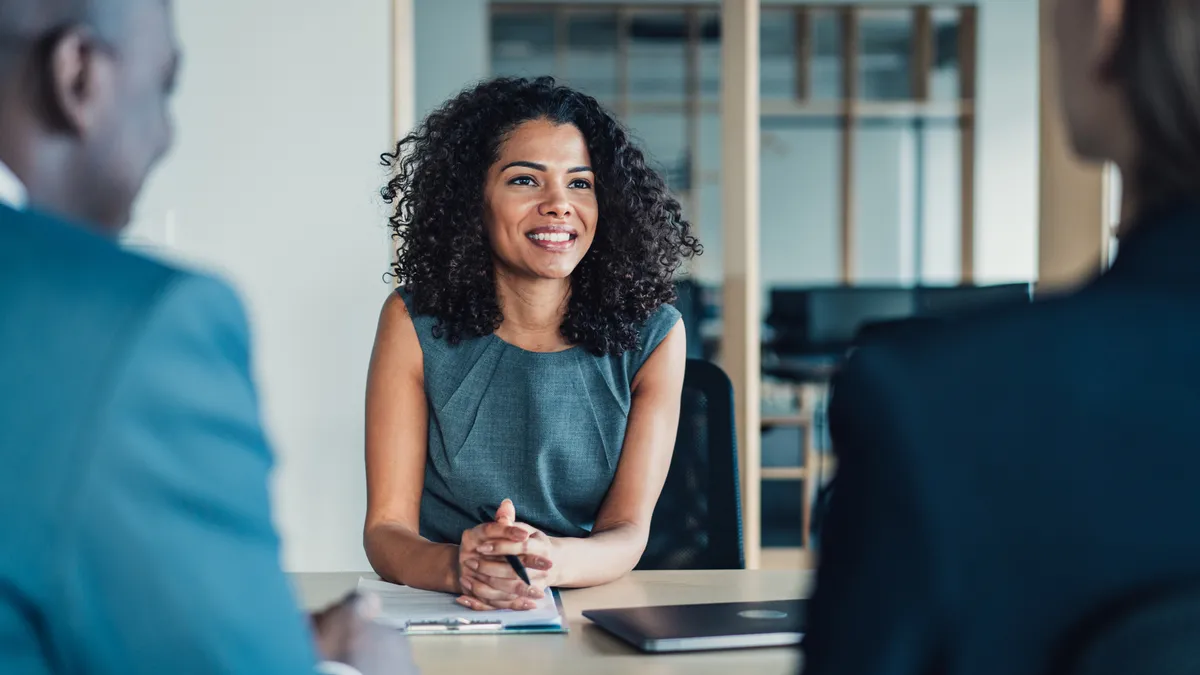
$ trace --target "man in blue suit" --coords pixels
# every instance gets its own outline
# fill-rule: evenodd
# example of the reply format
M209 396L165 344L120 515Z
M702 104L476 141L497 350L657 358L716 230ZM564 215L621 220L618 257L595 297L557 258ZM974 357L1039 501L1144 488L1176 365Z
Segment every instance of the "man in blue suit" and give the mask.
M273 461L258 418L244 314L234 294L220 282L165 266L123 251L112 240L126 221L147 173L171 144L168 105L179 61L167 0L0 0L0 391L0 670L7 674L92 673L311 673L316 665L316 642L279 566L280 548L270 517L267 482ZM402 646L382 636L347 603L316 618L318 637L325 654L370 670L369 658L395 659Z

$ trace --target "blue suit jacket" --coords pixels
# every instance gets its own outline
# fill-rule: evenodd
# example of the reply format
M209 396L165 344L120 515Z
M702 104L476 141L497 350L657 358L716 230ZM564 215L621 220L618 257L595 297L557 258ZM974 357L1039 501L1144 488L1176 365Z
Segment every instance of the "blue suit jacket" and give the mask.
M0 671L12 675L64 674L311 673L315 657L305 622L279 564L279 543L270 518L267 481L273 460L260 424L250 372L247 325L240 304L229 288L209 278L185 273L121 250L116 244L53 218L0 208Z

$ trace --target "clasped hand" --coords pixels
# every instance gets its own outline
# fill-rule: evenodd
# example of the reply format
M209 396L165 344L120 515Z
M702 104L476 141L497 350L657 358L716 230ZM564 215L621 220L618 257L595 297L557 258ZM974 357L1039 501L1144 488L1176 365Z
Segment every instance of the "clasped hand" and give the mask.
M463 533L459 551L459 583L463 594L456 602L473 610L484 611L497 609L532 610L553 584L552 573L554 566L551 538L527 524L516 522L515 506L506 498L497 511L495 521L477 526ZM506 559L506 555L517 555L526 568L531 584L524 583Z

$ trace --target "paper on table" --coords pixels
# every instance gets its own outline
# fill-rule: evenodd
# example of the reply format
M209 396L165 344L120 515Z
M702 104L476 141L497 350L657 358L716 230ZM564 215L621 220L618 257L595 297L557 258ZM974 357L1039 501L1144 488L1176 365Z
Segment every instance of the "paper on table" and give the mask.
M380 599L381 611L378 621L403 628L410 622L451 620L462 618L477 621L501 623L503 627L520 627L561 625L562 619L552 593L547 592L545 597L538 601L535 609L524 611L502 610L487 612L478 612L467 609L457 604L455 595L423 590L360 577L357 590L372 593Z

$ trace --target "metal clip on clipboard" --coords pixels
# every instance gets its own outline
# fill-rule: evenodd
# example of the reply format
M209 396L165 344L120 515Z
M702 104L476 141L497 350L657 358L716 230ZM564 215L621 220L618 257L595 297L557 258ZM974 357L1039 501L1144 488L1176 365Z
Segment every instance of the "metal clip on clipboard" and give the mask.
M409 621L406 625L406 632L413 633L469 632L478 631L498 631L503 629L504 625L498 621L475 621L462 618L455 619L420 621Z

